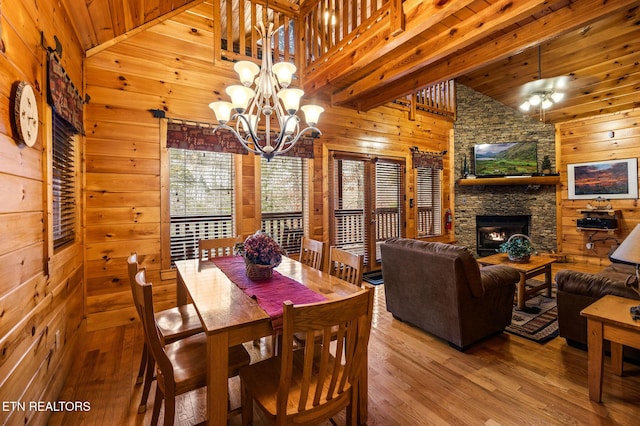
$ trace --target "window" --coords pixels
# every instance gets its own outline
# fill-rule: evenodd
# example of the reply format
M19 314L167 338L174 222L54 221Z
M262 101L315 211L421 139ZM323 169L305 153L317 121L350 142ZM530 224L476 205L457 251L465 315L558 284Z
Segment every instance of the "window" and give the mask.
M417 176L417 228L418 236L428 236L441 235L441 174L439 169L417 167Z
M52 196L53 218L53 244L54 250L75 241L76 208L75 195L75 172L74 129L53 111L53 123L52 130L53 134L52 161L52 186L53 192Z
M305 229L304 218L308 216L306 210L307 190L308 186L307 159L294 157L278 156L268 162L262 157L261 162L261 204L262 220L261 225L263 230L272 235L285 250L290 253L297 253L300 247L301 239Z
M234 209L234 179L233 154L170 148L169 152L170 162L170 209L171 223L170 238L171 264L178 260L195 258L197 254L198 239L206 239L231 237L235 236Z

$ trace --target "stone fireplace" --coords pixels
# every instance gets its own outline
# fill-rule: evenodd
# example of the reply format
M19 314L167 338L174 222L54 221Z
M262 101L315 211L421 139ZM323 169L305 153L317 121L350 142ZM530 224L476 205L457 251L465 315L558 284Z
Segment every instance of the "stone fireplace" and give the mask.
M530 216L526 215L511 215L507 216L491 215L478 215L476 218L476 247L478 255L482 257L495 254L500 245L508 240L513 234L523 234L529 236L529 230Z
M556 185L521 185L515 179L513 185L485 185L469 186L455 185L455 213L454 217L456 242L484 255L495 253L495 247L480 250L478 238L476 218L486 216L523 216L528 218L527 232L513 232L527 234L538 252L548 252L555 251L557 247L556 200ZM469 166L469 173L474 174L473 149L475 144L526 141L536 141L538 162L548 155L552 165L552 171L556 171L555 144L554 126L529 117L459 83L456 87L457 113L454 128L454 177L456 181L462 177L463 162L465 157Z

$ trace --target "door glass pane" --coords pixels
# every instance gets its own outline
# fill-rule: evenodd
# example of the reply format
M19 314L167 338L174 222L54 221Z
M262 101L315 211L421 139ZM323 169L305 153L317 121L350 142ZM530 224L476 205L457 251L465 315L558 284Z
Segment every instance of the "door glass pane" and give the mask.
M376 184L375 199L375 216L374 218L376 226L376 259L380 260L380 243L389 238L401 236L401 205L402 207L401 192L402 172L400 164L396 163L391 163L377 162L375 169L375 180Z
M441 235L441 227L440 218L442 217L441 204L441 184L440 171L436 169L426 168L417 168L417 187L416 191L417 197L417 231L419 236L428 236Z
M333 237L333 244L342 249L359 254L365 254L365 222L364 218L365 198L365 163L361 161L336 159L334 166L334 188Z

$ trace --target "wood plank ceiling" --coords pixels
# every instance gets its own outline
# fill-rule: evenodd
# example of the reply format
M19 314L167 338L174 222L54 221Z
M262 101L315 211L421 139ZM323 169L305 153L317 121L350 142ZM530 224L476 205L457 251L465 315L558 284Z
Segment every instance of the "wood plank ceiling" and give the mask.
M564 100L546 113L546 121L555 122L640 107L640 1L566 0L527 2L531 4L526 13L482 33L482 37L470 43L461 36L458 50L448 47L446 55L436 59L423 52L419 61L403 66L409 71L396 73L395 78L387 77L393 73L381 74L381 63L386 65L413 49L428 52L425 48L440 35L450 34L450 40L467 23L495 7L511 8L513 3L503 0L475 0L466 2L430 1L433 5L455 3L464 5L444 19L430 26L416 36L387 49L388 53L357 69L347 69L318 90L342 105L365 109L390 101L417 88L452 78L515 109L523 102L524 87L530 87L536 80L564 76L568 82ZM61 0L70 15L81 43L87 53L106 47L154 25L189 10L190 19L210 19L213 0L93 0L89 1ZM347 92L366 81L384 81L368 94L366 88L350 98ZM569 13L589 16L580 22L560 20ZM537 35L536 28L545 28L558 27L551 35ZM505 39L512 40L499 54L491 55ZM491 17L476 25L491 26ZM405 9L417 2L405 0ZM588 9L602 12L588 15ZM537 68L539 50L541 69ZM536 117L537 111L531 110L530 114ZM367 99L364 108L361 99Z

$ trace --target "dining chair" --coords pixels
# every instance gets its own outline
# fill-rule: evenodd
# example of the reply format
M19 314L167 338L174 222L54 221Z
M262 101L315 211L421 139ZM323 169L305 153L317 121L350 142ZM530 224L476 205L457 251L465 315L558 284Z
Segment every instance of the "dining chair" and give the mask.
M362 286L362 282L363 256L351 253L335 247L330 247L330 255L329 270L330 274L355 285ZM303 333L294 333L295 342L300 346L306 346L307 342L307 336ZM321 336L315 336L315 344L319 341ZM337 337L334 332L333 339Z
M201 262L215 257L224 256L229 256L234 254L234 248L236 244L242 242L240 235L235 237L204 239L198 240L198 257Z
M367 350L372 318L374 292L370 286L355 294L342 299L303 305L293 305L289 300L283 303L283 346L279 355L240 369L242 404L242 424L247 425L253 421L253 401L273 424L309 424L328 419L345 408L347 409L347 424L357 425L359 386L366 384ZM293 333L306 333L309 340L319 333L322 337L319 344L307 345L301 351L294 348ZM334 330L339 338L331 342Z
M202 324L192 303L156 312L155 317L158 324L158 330L163 344L175 342L176 341L203 331ZM140 404L138 410L139 414L145 411L148 397L153 379L154 367L153 359L145 341L136 382L137 384L144 383ZM137 253L133 252L127 259L128 265L128 273L132 294L135 295L135 276L140 269L138 261ZM137 303L136 307L139 319L142 321L143 312L138 309Z
M324 250L324 242L319 241L305 237L302 237L301 240L300 251L300 255L299 259L301 263L312 267L319 270L323 270Z
M363 256L352 253L333 246L330 249L329 274L361 287L363 276Z
M172 343L165 344L161 339L157 319L154 313L152 288L152 284L146 281L146 268L142 268L135 274L134 299L138 311L143 313L142 320L149 352L152 356L157 368L157 383L151 424L156 425L159 419L160 409L163 399L165 403L164 418L164 425L173 425L175 417L175 396L206 386L207 380L207 341L205 333L198 333ZM243 345L237 345L229 348L228 378L238 375L240 367L249 365L250 357ZM241 412L240 408L229 411L236 414Z

